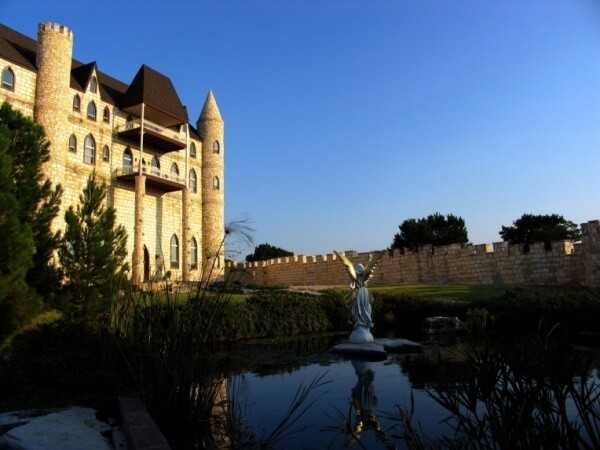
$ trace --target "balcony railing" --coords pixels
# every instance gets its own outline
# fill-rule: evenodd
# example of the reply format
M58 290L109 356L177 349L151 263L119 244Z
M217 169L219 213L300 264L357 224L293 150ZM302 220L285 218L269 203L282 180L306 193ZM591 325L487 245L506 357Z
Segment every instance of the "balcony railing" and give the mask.
M164 152L175 151L186 148L186 138L184 134L179 132L162 126L144 119L144 144L148 146ZM139 143L141 128L141 119L137 118L133 118L122 125L118 126L115 130L118 135L125 139L135 143Z
M146 176L146 183L147 187L166 192L181 190L185 189L185 179L177 175L164 173L156 170L148 170L144 166L141 173ZM114 170L114 176L120 181L130 183L135 181L135 176L139 175L139 167L137 166L124 166Z

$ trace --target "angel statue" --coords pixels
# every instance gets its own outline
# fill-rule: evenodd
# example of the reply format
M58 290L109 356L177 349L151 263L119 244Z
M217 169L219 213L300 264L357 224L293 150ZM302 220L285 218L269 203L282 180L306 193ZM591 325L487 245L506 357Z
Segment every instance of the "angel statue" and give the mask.
M371 296L366 286L367 283L372 276L376 266L381 258L382 252L370 256L369 261L366 268L361 264L354 265L345 255L335 251L336 255L344 264L351 279L351 287L354 300L352 306L352 316L354 324L353 331L349 339L351 343L365 343L375 341L370 330L373 328L371 301Z

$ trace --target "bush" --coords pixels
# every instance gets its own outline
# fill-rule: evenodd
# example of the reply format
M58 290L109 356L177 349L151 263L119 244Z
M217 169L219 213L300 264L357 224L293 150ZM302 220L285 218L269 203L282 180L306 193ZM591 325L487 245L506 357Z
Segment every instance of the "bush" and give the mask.
M600 330L600 324L597 319L600 315L600 289L564 287L515 287L507 290L501 297L481 300L476 302L462 301L452 301L422 298L414 298L407 296L375 292L374 297L373 313L376 332L392 329L403 333L419 331L424 318L432 316L456 316L464 320L484 322L488 330L500 333L530 333L542 322L548 324L560 323L564 328L574 330Z

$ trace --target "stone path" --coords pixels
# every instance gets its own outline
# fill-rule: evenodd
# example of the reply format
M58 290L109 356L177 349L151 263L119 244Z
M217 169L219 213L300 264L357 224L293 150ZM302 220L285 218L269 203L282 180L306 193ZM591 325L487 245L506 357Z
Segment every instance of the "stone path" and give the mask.
M96 417L96 411L90 408L72 407L67 409L55 411L33 410L12 412L0 414L0 449L17 450L127 450L126 440L124 435L116 426L99 421Z

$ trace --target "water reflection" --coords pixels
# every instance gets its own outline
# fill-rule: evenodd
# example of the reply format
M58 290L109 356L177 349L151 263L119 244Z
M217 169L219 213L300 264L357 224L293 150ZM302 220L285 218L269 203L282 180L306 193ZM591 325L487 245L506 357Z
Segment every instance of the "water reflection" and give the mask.
M264 356L252 369L231 374L230 382L221 381L213 416L221 416L212 422L213 446L195 445L184 448L338 449L352 448L369 449L471 449L600 448L600 382L597 369L598 354L577 351L566 343L541 337L529 337L525 340L506 342L459 342L449 346L430 345L423 354L397 356L381 362L339 359L324 352L306 353L297 359Z

